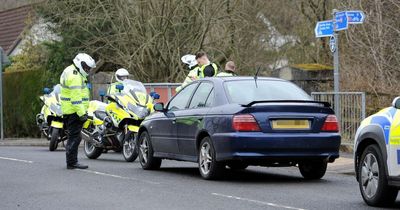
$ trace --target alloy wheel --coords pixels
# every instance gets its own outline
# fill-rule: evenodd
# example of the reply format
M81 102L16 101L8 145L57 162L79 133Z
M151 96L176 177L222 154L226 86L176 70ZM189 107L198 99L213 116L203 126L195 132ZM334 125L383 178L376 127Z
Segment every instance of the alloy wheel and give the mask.
M376 158L374 154L370 153L369 153L365 156L361 170L361 175L362 189L364 193L368 198L372 198L376 193L378 188L379 182L379 166Z
M203 174L208 174L210 171L211 164L212 160L211 151L211 145L207 142L206 142L201 146L199 160L200 158L200 170L201 170Z
M146 164L148 160L149 151L148 151L149 149L147 137L143 137L143 138L140 145L140 152L141 150L140 155L142 156L141 161L144 164Z
M125 157L130 157L133 153L135 149L135 144L133 139L129 139L128 141L124 141L123 146L123 152Z

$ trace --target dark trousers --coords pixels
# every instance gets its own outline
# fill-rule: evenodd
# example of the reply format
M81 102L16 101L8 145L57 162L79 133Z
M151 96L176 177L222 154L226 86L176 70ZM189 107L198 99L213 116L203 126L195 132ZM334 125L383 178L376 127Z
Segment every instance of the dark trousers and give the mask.
M77 163L78 161L77 157L78 155L78 148L80 143L82 139L81 135L81 131L83 126L83 124L80 120L78 115L75 113L68 115L64 115L64 122L65 122L68 135L68 141L66 147L66 161L67 165L73 165Z

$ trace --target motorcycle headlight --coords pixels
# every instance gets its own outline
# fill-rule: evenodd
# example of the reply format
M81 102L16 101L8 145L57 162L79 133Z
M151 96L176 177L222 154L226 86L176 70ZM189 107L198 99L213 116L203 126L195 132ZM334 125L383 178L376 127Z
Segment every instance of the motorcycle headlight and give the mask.
M136 115L139 119L143 119L149 114L149 110L145 107L134 105L130 103L128 105L128 109Z

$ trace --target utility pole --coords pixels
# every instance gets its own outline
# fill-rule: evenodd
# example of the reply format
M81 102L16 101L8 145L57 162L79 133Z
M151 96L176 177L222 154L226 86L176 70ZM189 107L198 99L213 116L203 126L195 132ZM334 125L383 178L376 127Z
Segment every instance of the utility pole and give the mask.
M335 28L336 28L336 20L335 16L338 11L335 8L332 13L333 17L334 32L332 39L333 37L334 41L329 43L335 46L331 46L331 50L333 54L334 75L334 93L335 91L334 100L334 107L335 113L338 118L339 122L340 122L341 111L340 106L340 93L339 95L340 89L340 83L339 62L339 35Z

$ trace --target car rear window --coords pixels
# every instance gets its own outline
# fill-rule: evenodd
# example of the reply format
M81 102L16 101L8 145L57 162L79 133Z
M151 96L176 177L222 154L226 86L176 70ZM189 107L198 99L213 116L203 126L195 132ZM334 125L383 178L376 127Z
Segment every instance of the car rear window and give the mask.
M301 89L294 84L286 81L270 80L263 80L259 79L256 86L255 80L242 80L226 81L224 84L226 92L231 103L247 104L253 101L283 100L311 100L311 97Z

